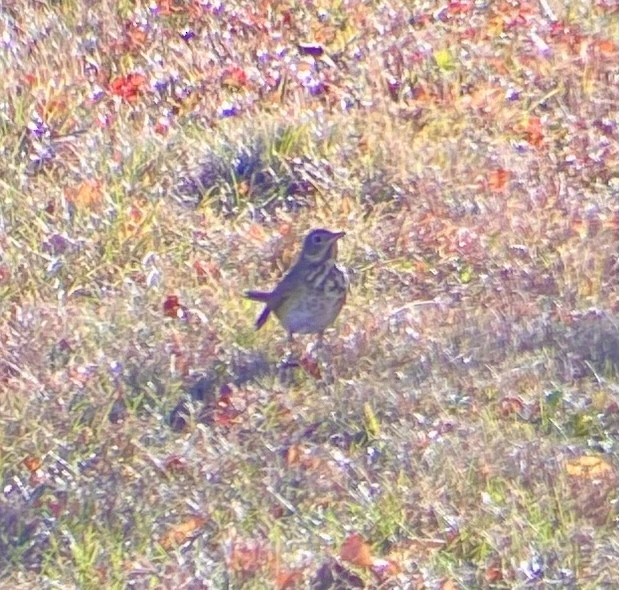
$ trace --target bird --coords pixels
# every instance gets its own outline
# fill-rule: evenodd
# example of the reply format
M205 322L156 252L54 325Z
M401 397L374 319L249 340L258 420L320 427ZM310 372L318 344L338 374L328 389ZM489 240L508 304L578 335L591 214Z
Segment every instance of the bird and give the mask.
M345 236L345 232L333 232L326 229L318 228L309 232L304 239L301 251L296 261L272 291L261 291L249 290L244 293L245 297L251 300L264 303L265 307L258 317L255 324L257 330L264 326L272 311L288 333L288 340L292 342L294 333L319 334L319 342L322 342L324 330L334 323L346 300L348 281L346 274L336 263L338 241Z

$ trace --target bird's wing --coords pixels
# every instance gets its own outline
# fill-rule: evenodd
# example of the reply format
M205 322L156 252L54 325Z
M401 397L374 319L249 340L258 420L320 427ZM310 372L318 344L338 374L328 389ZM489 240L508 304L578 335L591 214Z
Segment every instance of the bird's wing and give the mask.
M281 280L271 294L271 298L268 303L269 307L273 310L280 307L294 292L294 289L292 289L297 281L298 270L297 267L293 267Z

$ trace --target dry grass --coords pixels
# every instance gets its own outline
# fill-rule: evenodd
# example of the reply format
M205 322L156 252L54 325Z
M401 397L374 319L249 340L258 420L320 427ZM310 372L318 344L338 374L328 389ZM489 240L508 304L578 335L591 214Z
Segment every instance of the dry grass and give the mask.
M0 476L0 587L5 588L516 588L610 589L616 584L619 399L617 56L617 8L613 2L461 2L257 2L171 2L6 2L3 8L0 95ZM285 334L275 323L254 333L255 305L239 297L246 287L272 285L291 262L303 234L314 225L346 230L339 258L351 270L352 294L327 342L328 363L301 351L306 369L280 370ZM358 533L374 557L392 560L387 574L346 553Z

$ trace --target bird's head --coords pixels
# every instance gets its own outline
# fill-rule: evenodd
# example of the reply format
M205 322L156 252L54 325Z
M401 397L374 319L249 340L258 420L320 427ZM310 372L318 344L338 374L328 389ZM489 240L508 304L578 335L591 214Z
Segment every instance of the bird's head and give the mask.
M335 259L337 255L337 241L345 235L345 232L334 232L324 229L314 229L305 237L302 250L301 257L308 262L315 263L330 259Z

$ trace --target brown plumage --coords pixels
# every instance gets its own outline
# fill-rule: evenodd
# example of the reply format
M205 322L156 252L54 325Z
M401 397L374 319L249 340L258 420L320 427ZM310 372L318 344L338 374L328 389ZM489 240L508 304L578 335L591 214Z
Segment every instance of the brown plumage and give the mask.
M262 328L272 311L292 338L292 333L316 333L322 335L323 331L334 322L346 300L347 282L345 274L336 264L337 250L337 241L344 236L344 232L333 232L323 229L315 229L308 234L304 240L302 249L297 260L272 292L248 291L244 294L249 299L264 303L265 307L256 321L256 329Z

